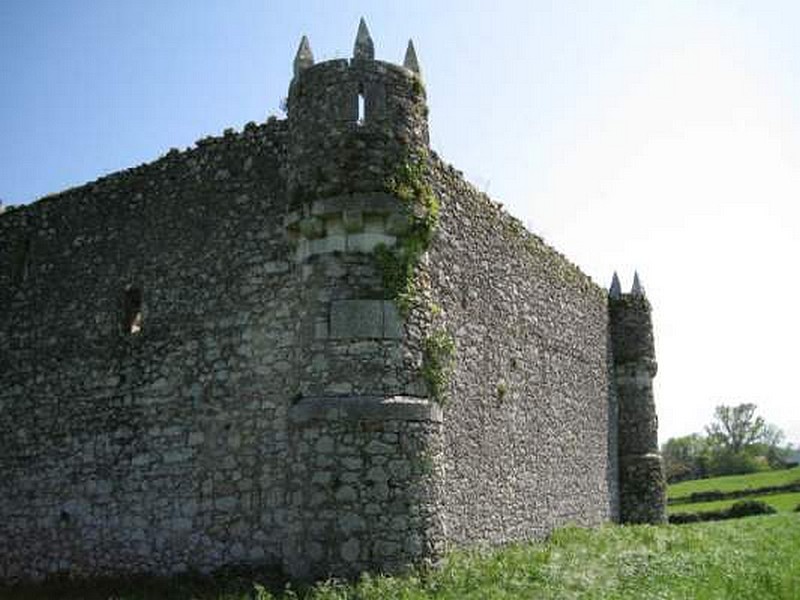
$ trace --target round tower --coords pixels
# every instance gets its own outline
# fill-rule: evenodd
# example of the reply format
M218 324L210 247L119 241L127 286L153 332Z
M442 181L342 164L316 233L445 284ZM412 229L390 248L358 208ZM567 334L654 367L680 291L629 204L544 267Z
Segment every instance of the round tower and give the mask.
M658 424L653 393L652 380L657 371L650 306L637 273L630 294L622 294L616 272L609 293L610 326L618 407L618 440L620 519L621 523L661 523L666 521L665 483L662 462L658 446Z
M294 77L290 85L287 103L289 129L288 180L290 208L294 209L305 202L350 193L383 191L398 164L425 154L429 145L426 99L414 48L410 41L403 66L374 59L374 45L362 18L357 35L352 60L338 59L315 64L308 40L303 37L294 64Z
M387 288L387 268L378 257L399 249L412 226L414 205L397 191L399 175L426 159L428 146L427 110L415 52L410 42L403 67L374 59L374 44L362 19L351 59L316 63L305 36L298 49L288 99L288 208L284 223L297 268L297 318L293 360L296 388L288 390L288 507L284 560L288 573L301 577L355 574L369 568L390 572L410 563L437 557L443 541L436 464L441 452L442 409L428 398L417 364L421 349L409 342L409 323ZM404 465L394 471L386 465Z

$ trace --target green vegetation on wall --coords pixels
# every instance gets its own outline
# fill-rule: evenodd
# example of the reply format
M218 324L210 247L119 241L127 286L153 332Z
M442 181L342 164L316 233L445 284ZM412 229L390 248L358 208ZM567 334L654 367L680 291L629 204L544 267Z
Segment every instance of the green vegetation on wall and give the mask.
M427 179L427 156L417 157L407 157L386 181L386 190L403 202L408 213L409 222L406 231L399 235L395 247L391 248L381 245L376 250L376 257L380 265L387 297L394 300L403 314L407 314L413 306L419 302L416 281L416 268L424 252L428 249L439 220L439 204Z
M454 366L455 344L453 337L444 329L438 329L431 333L425 340L423 351L423 362L422 373L432 399L440 404L444 402L446 388Z
M374 252L380 267L387 297L394 300L403 315L407 315L414 306L432 315L437 314L437 307L431 303L424 301L419 292L417 267L423 255L429 247L438 224L440 205L428 181L428 158L425 154L417 157L407 156L386 182L386 190L404 203L408 216L408 227L398 237L395 246L391 248L381 245ZM432 399L443 404L446 389L454 362L455 345L452 337L444 329L433 331L424 341L422 375Z

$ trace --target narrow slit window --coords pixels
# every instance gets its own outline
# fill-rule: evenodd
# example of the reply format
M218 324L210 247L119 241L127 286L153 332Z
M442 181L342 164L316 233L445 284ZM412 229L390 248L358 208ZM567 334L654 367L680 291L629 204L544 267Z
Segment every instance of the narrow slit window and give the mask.
M134 287L128 287L125 292L124 305L124 321L123 325L125 333L132 335L136 335L141 332L143 324L142 301L142 293L141 289Z
M357 125L364 125L366 117L366 110L365 97L362 88L358 94L358 110Z
M18 244L16 251L16 256L14 261L12 279L16 283L23 283L27 278L29 273L31 244L30 239L25 239L22 243Z

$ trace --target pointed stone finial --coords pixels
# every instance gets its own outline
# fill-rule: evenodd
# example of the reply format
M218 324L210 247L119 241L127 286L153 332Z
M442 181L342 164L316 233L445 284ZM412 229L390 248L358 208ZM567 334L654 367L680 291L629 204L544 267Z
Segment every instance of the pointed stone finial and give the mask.
M303 35L296 55L294 61L294 76L296 77L301 71L314 65L314 57L307 37Z
M643 287L639 278L638 272L634 272L634 278L631 293L633 296L637 296L644 297L645 295L644 287Z
M359 25L357 35L354 46L353 58L358 59L366 59L370 60L374 59L374 44L364 19L362 16Z
M418 60L412 40L410 38L407 48L403 64L404 67L420 75L421 75L421 72Z
M609 290L609 294L610 298L615 299L620 299L622 294L621 289L621 285L616 270L613 274L611 285Z

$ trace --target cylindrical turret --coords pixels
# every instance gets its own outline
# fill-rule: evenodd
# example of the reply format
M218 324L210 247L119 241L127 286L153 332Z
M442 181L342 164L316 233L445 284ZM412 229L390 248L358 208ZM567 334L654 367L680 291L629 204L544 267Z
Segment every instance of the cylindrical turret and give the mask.
M409 47L404 66L375 60L373 45L363 21L356 41L353 59L333 60L315 64L307 40L303 38L295 63L295 75L290 86L288 101L289 147L288 182L291 209L295 209L304 202L350 193L383 191L398 165L408 161L410 156L419 156L427 150L429 144L426 99L413 46Z
M631 294L621 294L618 279L615 272L609 296L610 325L618 406L618 436L620 519L621 523L663 523L666 519L665 485L662 461L658 450L657 419L651 380L657 373L650 306L636 273Z
M442 549L443 532L438 505L438 463L442 441L442 409L427 397L407 341L406 320L387 288L385 266L375 254L396 250L410 228L411 204L397 193L398 175L427 157L428 138L425 95L413 46L407 52L404 67L374 60L374 45L362 20L351 59L315 63L307 38L300 43L288 100L288 210L284 221L300 277L294 365L297 375L288 426L290 508L286 519L291 535L284 549L287 569L295 576L312 577L356 574L370 567L389 572L410 563L435 558Z

